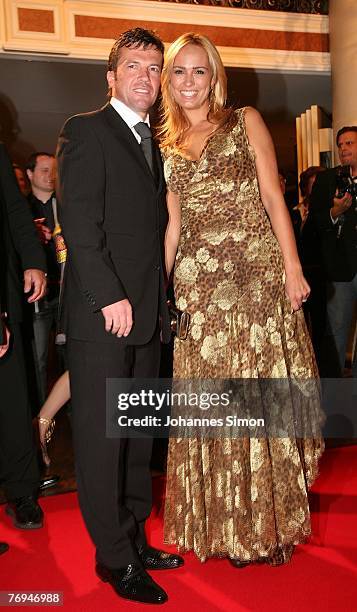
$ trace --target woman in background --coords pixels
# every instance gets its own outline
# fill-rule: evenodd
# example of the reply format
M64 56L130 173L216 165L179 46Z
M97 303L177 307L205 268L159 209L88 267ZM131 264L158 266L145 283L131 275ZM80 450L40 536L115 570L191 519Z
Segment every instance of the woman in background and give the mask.
M55 424L54 418L57 413L70 399L70 390L69 373L67 369L56 382L52 388L37 417L39 434L42 456L44 464L48 467L52 463L48 454L47 447L53 435Z
M290 220L280 187L273 144L261 116L254 108L226 109L226 77L220 55L208 38L196 34L184 34L171 45L167 53L162 82L163 108L161 139L168 190L169 221L166 239L166 267L169 276L175 264L174 284L177 307L192 315L188 339L175 341L174 378L311 379L317 378L317 370L301 307L311 291L302 273ZM237 568L258 560L277 565L289 560L295 545L305 540L311 532L307 492L318 472L318 459L323 451L322 438L239 438L209 439L201 437L171 439L169 447L165 517L165 541L184 551L193 550L202 562L212 556L225 556ZM320 420L319 403L312 399L308 407L312 420Z

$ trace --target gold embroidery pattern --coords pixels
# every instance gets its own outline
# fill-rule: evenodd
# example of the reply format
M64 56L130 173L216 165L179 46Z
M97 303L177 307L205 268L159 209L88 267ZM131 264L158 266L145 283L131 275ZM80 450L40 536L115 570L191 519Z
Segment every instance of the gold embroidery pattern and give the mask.
M253 151L248 142L245 130L244 109L238 109L236 124L229 135L218 132L211 137L199 162L187 160L174 151L164 151L166 180L170 189L181 195L182 229L174 276L175 293L178 306L191 314L191 327L186 341L175 341L174 376L178 378L297 378L312 379L317 376L316 366L302 311L292 315L284 290L284 269L281 253L260 198ZM310 533L310 516L306 492L318 473L318 460L323 451L323 440L318 436L313 439L210 439L184 438L171 440L169 446L165 516L165 542L177 545L181 551L193 550L202 561L211 556L226 556L255 561L260 557L274 557L282 549L287 559L293 546L307 539ZM320 420L320 405L312 402L303 418Z

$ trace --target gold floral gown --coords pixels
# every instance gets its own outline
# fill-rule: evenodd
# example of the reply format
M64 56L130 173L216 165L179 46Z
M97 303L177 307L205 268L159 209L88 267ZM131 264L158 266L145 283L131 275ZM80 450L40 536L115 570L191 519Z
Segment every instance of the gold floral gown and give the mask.
M208 378L317 378L316 366L302 311L293 314L284 290L284 270L281 252L260 198L253 150L249 144L245 129L244 109L238 109L236 126L227 133L217 131L209 138L198 162L189 160L174 151L164 153L166 181L170 190L180 195L182 227L174 274L174 287L177 306L191 314L190 330L186 340L175 340L174 363L174 378L185 379ZM310 533L310 520L307 491L317 475L319 458L323 451L323 440L319 436L302 440L283 438L238 438L234 439L172 438L169 444L164 536L166 544L176 544L181 552L193 550L201 561L211 556L224 556L250 561L282 555L287 561L294 545L305 540ZM312 402L311 409L319 421L319 406Z

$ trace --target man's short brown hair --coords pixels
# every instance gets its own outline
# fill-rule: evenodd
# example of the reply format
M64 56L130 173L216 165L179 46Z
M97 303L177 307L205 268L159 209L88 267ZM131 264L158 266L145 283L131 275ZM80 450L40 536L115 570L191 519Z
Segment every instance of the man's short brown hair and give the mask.
M120 50L124 47L130 48L131 47L137 48L142 47L145 49L148 47L154 47L164 56L164 45L158 36L152 31L137 27L122 33L113 46L110 53L108 61L108 71L115 71L117 67L118 61L120 54Z
M344 126L337 132L336 139L336 144L338 147L340 135L341 136L347 132L357 132L357 126Z

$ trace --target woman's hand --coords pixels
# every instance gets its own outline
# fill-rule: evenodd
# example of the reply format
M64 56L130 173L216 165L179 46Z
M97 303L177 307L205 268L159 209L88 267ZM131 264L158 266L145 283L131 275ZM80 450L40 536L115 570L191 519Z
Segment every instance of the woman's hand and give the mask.
M292 272L287 272L286 275L285 288L286 294L291 303L292 309L294 312L299 310L304 302L308 299L311 290L302 272L301 267L300 269Z

